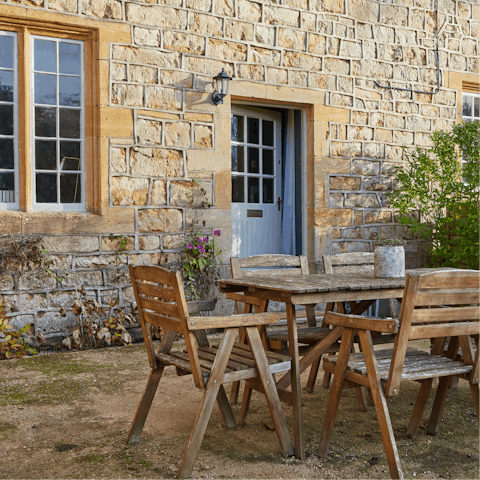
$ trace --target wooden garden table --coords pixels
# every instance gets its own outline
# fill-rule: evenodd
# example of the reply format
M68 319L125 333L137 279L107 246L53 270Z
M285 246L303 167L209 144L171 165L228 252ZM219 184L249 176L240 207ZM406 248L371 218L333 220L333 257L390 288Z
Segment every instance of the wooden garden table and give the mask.
M324 353L328 347L339 339L343 331L343 327L335 327L327 337L312 347L305 356L300 359L299 354L295 305L311 307L318 303L360 301L351 312L355 314L362 314L376 299L402 298L406 278L380 278L357 275L351 275L345 276L329 274L283 277L262 276L234 279L222 279L217 281L221 292L247 292L251 296L255 296L266 300L265 311L268 307L268 301L277 301L286 303L289 351L292 361L292 371L277 382L277 389L285 391L291 384L294 422L295 457L305 460L305 453L303 439L303 428L300 375L304 371ZM436 269L416 269L407 271L407 273L413 272L432 271Z

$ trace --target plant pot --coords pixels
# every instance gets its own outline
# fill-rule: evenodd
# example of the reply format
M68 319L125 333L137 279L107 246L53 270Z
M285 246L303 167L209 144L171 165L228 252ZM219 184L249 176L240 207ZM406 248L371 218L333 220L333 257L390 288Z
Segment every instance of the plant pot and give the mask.
M374 252L374 267L375 277L384 278L390 278L405 277L405 252L403 246L381 246L379 247L375 247Z

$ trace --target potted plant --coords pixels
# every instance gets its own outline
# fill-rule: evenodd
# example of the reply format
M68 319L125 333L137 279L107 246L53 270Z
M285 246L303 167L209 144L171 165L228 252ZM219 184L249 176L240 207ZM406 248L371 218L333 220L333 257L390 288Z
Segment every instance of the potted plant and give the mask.
M221 257L223 250L219 246L216 240L221 234L220 230L216 230L211 234L205 234L198 232L193 233L183 244L183 263L182 267L183 275L187 285L187 294L190 300L196 300L205 299L205 296L214 284L213 278L218 259L219 263L223 263Z
M375 277L384 278L390 278L405 277L405 249L404 251L405 240L397 238L385 239L378 238L374 244L374 267Z

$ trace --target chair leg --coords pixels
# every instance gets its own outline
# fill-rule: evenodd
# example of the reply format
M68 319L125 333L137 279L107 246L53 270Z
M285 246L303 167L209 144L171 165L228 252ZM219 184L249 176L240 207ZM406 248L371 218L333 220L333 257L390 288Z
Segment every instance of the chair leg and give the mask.
M326 412L322 426L322 434L318 449L320 457L326 457L328 450L330 433L334 425L342 392L342 388L347 367L354 336L354 331L350 329L345 329L341 339L339 357L337 361L332 383L330 388L330 392Z
M471 394L472 394L472 398L474 405L476 411L477 419L479 418L479 384L470 384Z
M238 329L232 328L226 331L217 352L214 363L203 397L200 407L194 422L190 437L183 453L183 456L177 476L179 478L186 478L190 477L193 469L194 462L198 453L214 406L216 400L218 396L225 370L234 344Z
M407 435L413 438L416 434L420 425L430 393L432 389L433 385L433 378L422 381L421 385L416 401L407 429Z
M430 418L428 426L427 431L430 435L437 435L439 428L440 419L441 415L447 396L449 390L454 376L449 376L440 378L439 383L435 397Z
M400 462L387 405L386 400L379 376L377 362L373 352L374 352L372 339L369 331L360 330L359 333L362 351L363 352L372 394L383 443L385 450L390 472L391 478L396 479L404 479L403 474L401 469Z
M278 437L281 445L284 456L290 456L294 455L294 446L286 424L280 400L264 349L262 347L262 340L256 327L247 327L246 329L252 353L254 357L259 375L264 391L267 403L274 425Z
M359 404L360 410L366 412L368 408L368 403L366 391L365 387L360 386L355 387L355 388L357 400Z
M231 391L230 396L230 401L231 405L236 405L238 401L238 398L240 386L240 382L238 381L232 383ZM244 328L239 329L239 343L243 343L242 344L246 343L246 336Z
M196 417L192 431L186 447L183 453L183 456L177 476L177 478L190 478L193 468L194 462L197 456L210 418L218 393L220 385L209 381L203 397L201 405Z
M312 365L310 371L309 376L306 387L306 391L309 393L313 392L321 361L321 355Z
M139 442L142 431L158 386L164 370L164 367L151 370L147 384L136 413L127 437L127 443L131 444Z
M245 420L249 409L252 392L252 390L251 385L249 381L246 381L245 383L241 406L238 421L238 425L240 426L244 426L245 424Z
M234 416L223 385L221 385L219 391L217 398L217 402L219 406L220 411L224 420L228 429L230 429L238 427Z

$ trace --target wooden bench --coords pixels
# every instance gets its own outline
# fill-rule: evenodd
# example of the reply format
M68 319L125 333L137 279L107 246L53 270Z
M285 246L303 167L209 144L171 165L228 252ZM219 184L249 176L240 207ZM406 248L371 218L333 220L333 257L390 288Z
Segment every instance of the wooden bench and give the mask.
M258 329L259 325L273 325L280 319L275 313L244 314L225 317L189 317L181 275L159 267L149 266L130 266L130 274L136 299L139 316L151 370L147 384L127 438L128 443L138 442L155 394L165 367L174 366L178 375L192 375L196 387L205 390L179 469L178 478L186 478L190 475L216 401L228 428L237 427L223 384L244 380L254 382L265 396L284 456L293 455L294 447L288 431L275 384L273 374L291 371L291 357L265 351ZM220 345L210 346L204 330L213 328L225 328ZM151 332L151 326L160 327L166 331L159 348L155 352ZM178 336L183 336L186 348L182 351L171 349ZM236 343L239 327L243 329L248 340L248 345Z
M341 344L338 356L324 358L324 370L334 374L319 446L319 454L323 457L327 454L330 434L335 422L342 389L345 384L357 386L361 385L371 389L390 472L392 478L403 478L401 467L386 401L386 397L400 393L401 380L419 381L421 385L407 431L413 436L418 429L435 379L440 378L428 426L429 434L437 434L441 414L451 382L456 376L469 382L477 417L479 413L479 364L478 360L479 324L479 271L446 270L441 272L412 275L407 276L400 315L400 319L375 319L329 312L325 314L324 322L342 330ZM396 334L393 349L374 351L372 332ZM409 347L408 340L434 339L431 351L427 352ZM359 337L362 353L350 353L356 333ZM447 353L443 354L446 337L450 337ZM461 347L462 357L457 356ZM472 346L472 339L475 343L476 351Z

